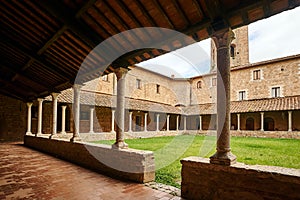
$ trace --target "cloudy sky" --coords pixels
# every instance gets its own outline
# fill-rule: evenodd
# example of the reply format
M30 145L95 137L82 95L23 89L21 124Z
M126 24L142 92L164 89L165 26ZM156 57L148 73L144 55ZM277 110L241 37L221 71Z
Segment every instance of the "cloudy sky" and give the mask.
M292 10L283 12L279 14L263 20L258 21L249 25L249 55L250 63L253 63L291 55L300 54L300 8L298 7ZM167 76L175 75L176 78L191 77L206 73L209 71L210 61L210 39L205 40L200 42L178 50L138 64L138 65L150 70L158 72Z

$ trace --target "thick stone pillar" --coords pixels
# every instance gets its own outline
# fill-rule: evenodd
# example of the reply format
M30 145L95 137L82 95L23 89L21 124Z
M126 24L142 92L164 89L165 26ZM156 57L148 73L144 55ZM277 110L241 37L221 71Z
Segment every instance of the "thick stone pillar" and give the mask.
M31 129L31 109L33 104L32 102L28 102L27 105L28 110L27 111L27 130L26 135L28 135L32 134Z
M92 108L94 107L90 108L90 122L89 120L90 124L89 123L90 127L89 125L90 130L89 133L94 133L94 129L93 131L94 127L93 129L94 125L93 127L94 123L94 108Z
M144 116L144 131L147 132L147 124L148 122L147 117L148 113L145 113Z
M179 131L179 115L177 115L176 120L176 131Z
M54 136L56 136L57 132L57 100L59 93L53 93L51 94L52 98L53 107L52 122L52 132L50 138Z
M170 115L167 115L167 131L169 131L170 121Z
M240 131L240 114L237 114L237 131Z
M132 112L129 112L129 132L132 132Z
M210 163L222 165L230 165L236 162L236 157L231 153L230 144L230 66L229 47L234 35L231 29L226 29L213 34L212 38L215 44L217 51L217 149L216 147L217 152L212 156L210 158Z
M188 117L184 116L184 131L188 130L187 129L187 118Z
M115 70L116 78L117 76L117 96L116 115L117 128L116 133L116 141L113 146L115 148L126 148L129 146L125 143L124 138L125 112L125 86L126 88L125 81L125 77L128 70L124 68L119 68Z
M81 140L80 139L79 135L80 125L80 91L82 86L78 84L74 84L73 87L73 107L74 125L74 129L73 136L70 141L72 142Z
M292 111L288 111L288 131L292 131Z
M66 108L67 106L66 105L62 105L61 107L62 111L62 120L61 124L62 124L61 134L66 134L65 127L66 122L65 124L66 121Z
M42 111L43 101L45 101L41 98L36 99L38 100L38 118L37 131L37 135L41 135L42 133Z
M115 110L111 110L112 112L111 125L111 133L115 133Z
M202 131L202 116L200 114L199 119L199 130Z
M259 130L264 131L264 112L262 112L260 113L261 117L261 129Z
M159 131L159 121L160 123L159 119L160 115L158 114L156 114L156 131Z

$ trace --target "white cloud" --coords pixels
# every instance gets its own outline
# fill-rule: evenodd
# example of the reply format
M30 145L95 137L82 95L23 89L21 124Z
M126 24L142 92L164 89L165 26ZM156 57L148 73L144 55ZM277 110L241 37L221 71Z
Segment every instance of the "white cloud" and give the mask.
M300 48L300 7L287 11L286 11L266 19L253 23L249 25L249 56L251 64L252 63L277 58L291 55L300 54ZM178 78L191 77L207 73L210 67L210 45L211 39L207 39L200 42L175 51L138 64L140 66L153 71L169 76L173 74Z
M300 39L299 35L300 25L300 9L299 7L292 10L284 12L266 19L257 22L249 25L249 55L251 63L261 61L292 55L300 53Z

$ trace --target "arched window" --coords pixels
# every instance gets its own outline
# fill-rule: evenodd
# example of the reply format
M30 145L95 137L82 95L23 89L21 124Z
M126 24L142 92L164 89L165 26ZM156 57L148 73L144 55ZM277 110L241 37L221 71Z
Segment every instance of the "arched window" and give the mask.
M199 81L197 83L197 89L203 88L202 87L202 83L203 82Z
M250 118L247 118L246 123L246 130L254 130L254 120L251 116Z
M236 45L235 44L231 44L230 47L230 55L233 59L235 57L236 51L235 53L236 47Z

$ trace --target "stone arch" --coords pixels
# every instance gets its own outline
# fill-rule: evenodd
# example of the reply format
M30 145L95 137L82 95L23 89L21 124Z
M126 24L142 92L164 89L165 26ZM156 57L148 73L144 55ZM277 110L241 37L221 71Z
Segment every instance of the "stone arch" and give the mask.
M267 131L274 131L275 123L273 118L269 117L268 117L264 119L264 130Z
M246 130L254 130L254 119L252 117L248 117L250 118L247 118L246 123Z

